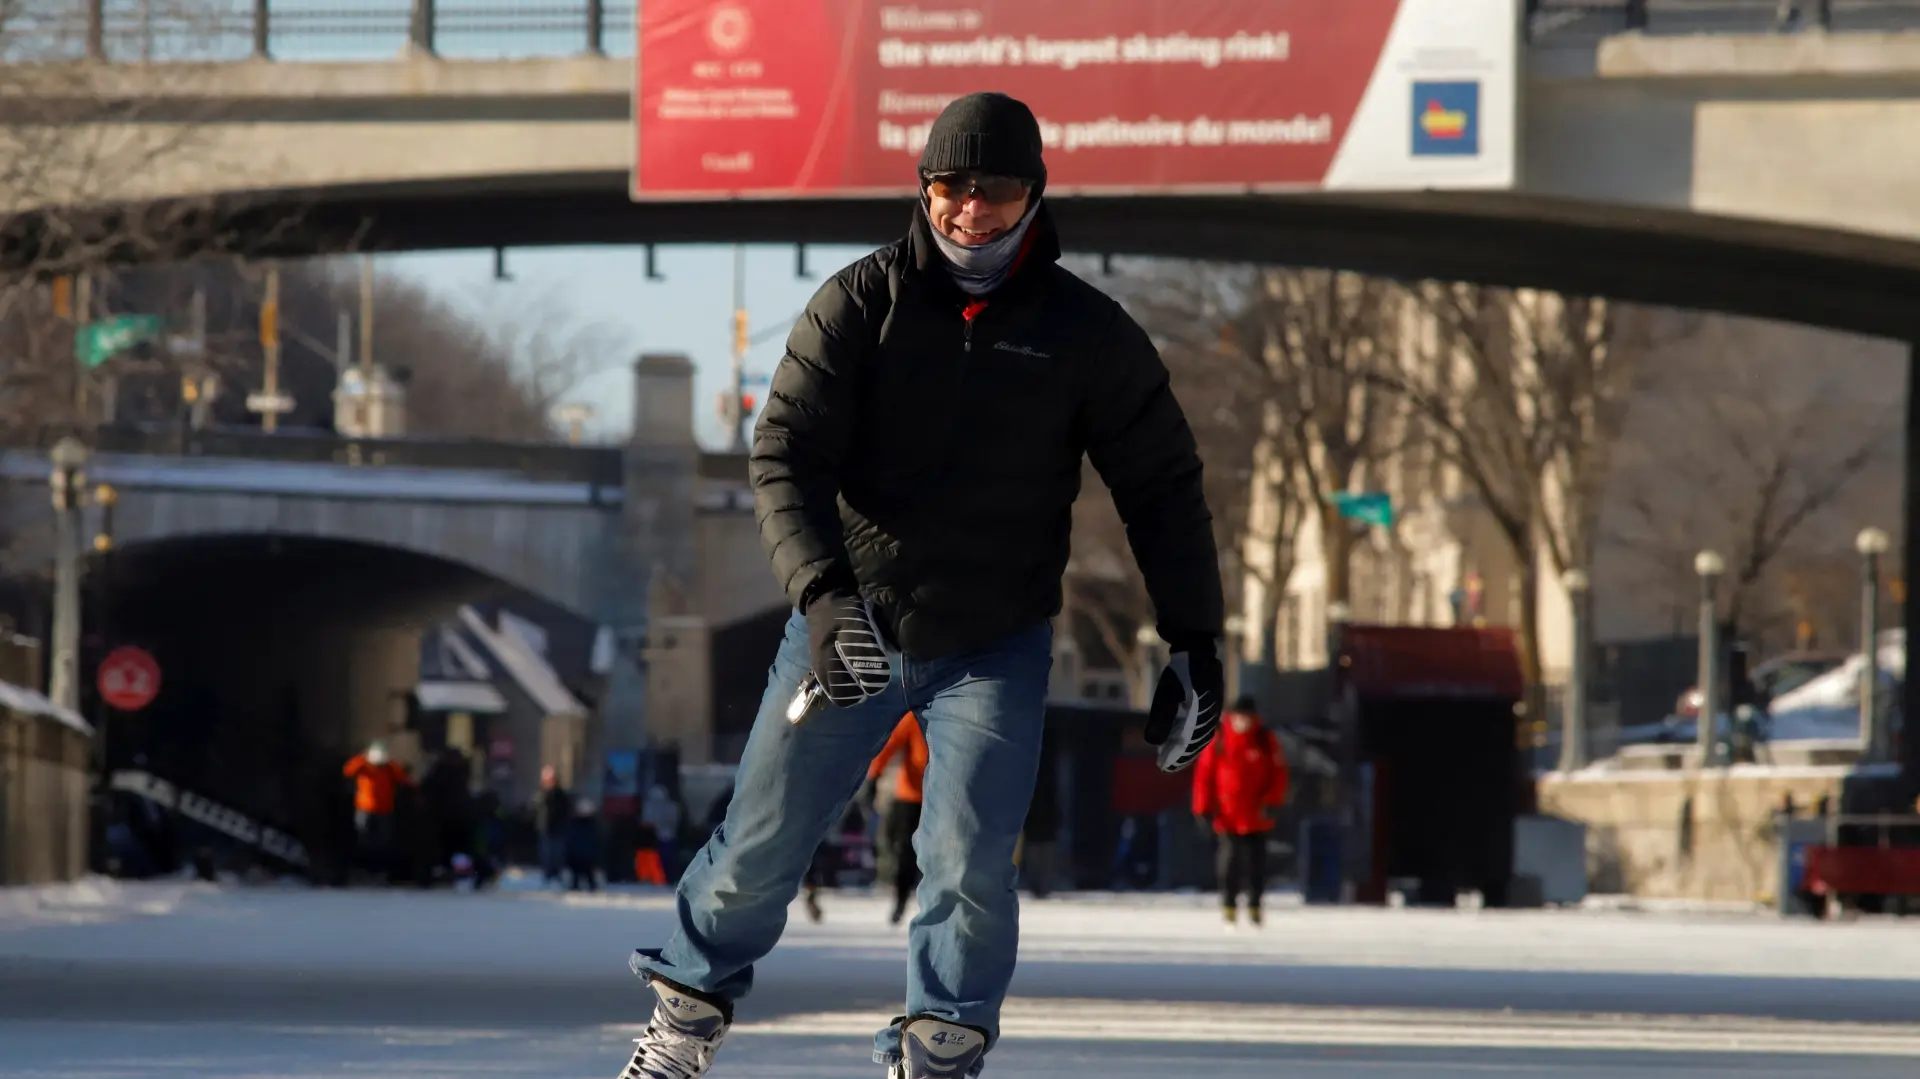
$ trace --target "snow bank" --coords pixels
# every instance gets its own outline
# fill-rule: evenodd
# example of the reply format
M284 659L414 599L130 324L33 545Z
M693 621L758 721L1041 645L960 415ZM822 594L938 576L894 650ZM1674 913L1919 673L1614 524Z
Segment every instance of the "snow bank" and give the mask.
M0 889L0 930L49 925L83 925L174 913L189 894L212 889L207 886L181 882L127 883L104 877L92 876L68 883Z

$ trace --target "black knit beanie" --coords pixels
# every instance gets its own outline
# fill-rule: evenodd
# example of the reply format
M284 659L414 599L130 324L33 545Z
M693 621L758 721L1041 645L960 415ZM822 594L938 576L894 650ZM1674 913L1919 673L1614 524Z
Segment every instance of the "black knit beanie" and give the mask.
M959 97L947 106L933 124L919 166L923 176L965 172L1012 177L1032 181L1036 188L1044 185L1047 170L1042 158L1042 139L1037 121L1027 105L1003 93L981 92Z

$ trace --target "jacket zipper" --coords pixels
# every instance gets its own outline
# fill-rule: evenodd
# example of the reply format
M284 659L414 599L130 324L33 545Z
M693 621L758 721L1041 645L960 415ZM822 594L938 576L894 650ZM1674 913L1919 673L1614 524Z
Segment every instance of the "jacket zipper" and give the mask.
M984 299L976 299L971 302L963 309L964 331L963 351L970 353L975 322L977 318L985 309L988 301Z
M965 324L963 344L963 352L971 354L972 348L972 339L975 321L988 305L988 298L983 297L973 299L967 303L962 312ZM1009 278L1021 268L1033 244L1035 235L1030 229L1023 240L1009 273Z

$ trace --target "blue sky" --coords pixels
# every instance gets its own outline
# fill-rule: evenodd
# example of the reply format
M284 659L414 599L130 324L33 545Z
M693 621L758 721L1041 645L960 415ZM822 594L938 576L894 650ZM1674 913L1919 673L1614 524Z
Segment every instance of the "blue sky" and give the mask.
M603 329L616 354L606 357L606 367L574 389L567 399L589 403L596 411L592 438L608 441L626 437L633 405L629 362L642 351L681 351L696 363L695 408L698 434L705 444L718 448L728 438L715 404L731 374L734 255L731 245L689 245L657 248L656 269L666 280L646 279L644 249L609 247L510 249L505 257L511 282L494 281L492 251L425 253L385 256L378 261L380 271L413 278L484 325L508 310L523 318L525 297L555 300L552 316L578 326ZM746 266L746 301L753 335L788 320L799 311L827 276L866 253L869 247L808 247L810 280L796 279L792 246L748 246ZM782 351L785 334L773 334L748 354L748 373L770 374Z

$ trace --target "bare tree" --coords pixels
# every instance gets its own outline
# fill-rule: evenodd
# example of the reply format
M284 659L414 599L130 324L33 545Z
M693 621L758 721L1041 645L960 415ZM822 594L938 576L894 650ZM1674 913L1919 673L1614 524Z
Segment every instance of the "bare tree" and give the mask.
M1399 292L1385 281L1331 272L1163 262L1122 284L1118 291L1160 345L1179 382L1206 458L1230 603L1243 611L1245 657L1257 671L1277 665L1279 621L1296 560L1296 539L1311 518L1321 530L1329 601L1348 602L1355 531L1330 502L1333 493L1350 489L1393 452L1395 399L1370 373L1394 349Z
M1395 421L1403 406L1378 376L1398 348L1401 289L1385 279L1328 271L1270 268L1259 270L1230 338L1244 359L1264 377L1261 426L1265 449L1259 453L1269 483L1276 473L1290 474L1295 484L1295 507L1281 507L1275 490L1272 516L1282 524L1290 513L1317 512L1326 576L1327 603L1351 603L1351 565L1356 533L1334 504L1334 495L1351 490L1393 453L1400 428ZM1278 596L1270 613L1278 615Z
M1460 471L1509 547L1518 569L1523 661L1530 684L1539 683L1539 589L1542 570L1586 569L1591 565L1600 497L1639 362L1660 336L1684 333L1683 322L1662 323L1646 312L1598 298L1563 296L1526 290L1515 292L1457 283L1428 283L1417 290L1426 324L1424 344L1390 379L1426 422L1444 459Z
M1168 367L1172 384L1193 429L1205 467L1206 494L1224 564L1233 567L1248 508L1247 485L1257 414L1248 408L1245 373L1233 357L1219 350L1215 338L1229 308L1234 271L1203 264L1155 260L1129 264L1108 286L1150 335ZM1154 612L1111 499L1096 474L1088 468L1074 510L1073 554L1067 577L1065 607L1075 623L1090 629L1104 651L1111 652L1134 684L1139 684L1142 653L1133 640L1138 627L1151 624ZM1229 605L1236 601L1237 573L1225 572Z
M138 10L110 5L95 40L80 5L0 5L0 332L8 346L0 371L0 440L33 440L54 429L87 429L104 415L100 403L127 362L105 371L89 371L74 353L75 333L103 315L126 312L116 299L126 267L245 252L275 240L299 215L252 217L244 228L233 223L248 203L249 165L220 151L217 135L221 106L196 85L215 68L194 65L103 63L92 58L97 47L111 60L178 59L177 45L205 40L227 11L204 0L151 0ZM156 367L143 359L133 367L152 374Z
M79 62L86 45L72 6L6 4L0 11L0 444L44 443L55 431L86 430L100 420L100 400L110 381L85 366L75 347L76 333L110 307L102 286L108 267L181 258L212 251L235 251L272 236L236 234L209 198L156 198L155 179L186 167L207 167L202 138L214 107L190 96L135 92L135 82L147 91L174 84L176 73L157 71L135 75L109 64ZM9 522L0 536L9 568L20 570L19 551L45 547L22 538L47 524L38 517Z
M1082 494L1073 507L1072 551L1063 588L1063 609L1071 630L1085 625L1126 676L1130 686L1145 684L1141 649L1135 645L1135 632L1153 621L1154 609L1127 543L1125 528L1109 495L1089 466L1083 479Z
M383 303L397 309L392 315L385 306L375 322L376 332L387 326L390 335L378 347L409 368L408 401L410 430L423 434L519 440L547 440L555 435L554 407L587 379L607 369L628 351L622 338L613 328L571 317L562 296L521 291L481 322L432 297L415 282L384 278ZM464 338L456 349L418 339L422 334Z
M553 407L562 397L625 351L610 329L573 318L558 298L516 290L515 299L484 316L436 296L415 280L385 273L375 278L372 358L407 387L408 432L414 435L538 442L554 437ZM204 351L183 356L145 350L110 362L120 381L119 421L151 425L181 421L183 377L191 368L215 374L222 389L209 414L214 423L249 426L259 419L243 407L248 393L263 386L264 357L258 332L266 266L234 260L208 260L185 266L147 268L102 278L104 302L114 310L164 315L174 332L183 332L196 308L203 323ZM293 411L280 418L283 430L331 431L335 425L333 394L343 373L342 359L358 360L361 297L358 266L312 260L279 264L281 357L278 383L293 400ZM337 333L343 316L350 330L343 351Z
M1896 351L1849 335L1716 316L1691 340L1644 367L1609 495L1608 541L1622 552L1630 575L1648 587L1676 589L1691 599L1691 559L1702 547L1720 550L1729 566L1723 588L1724 617L1736 630L1780 642L1797 622L1827 622L1854 602L1848 558L1853 532L1867 523L1896 526L1902 399L1884 392L1890 377L1898 379Z

